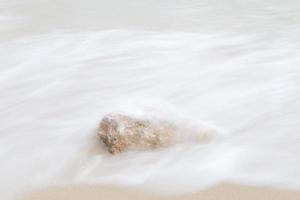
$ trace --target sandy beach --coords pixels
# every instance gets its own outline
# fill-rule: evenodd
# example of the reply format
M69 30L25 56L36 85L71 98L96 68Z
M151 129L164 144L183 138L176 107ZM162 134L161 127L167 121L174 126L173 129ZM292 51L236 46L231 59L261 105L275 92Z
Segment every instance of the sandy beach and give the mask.
M267 187L245 186L238 185L232 184L222 184L217 186L201 191L195 193L177 196L167 197L163 197L155 195L146 194L141 191L138 191L128 188L108 187L91 185L91 186L66 187L58 188L41 189L25 195L25 198L20 198L20 200L87 200L85 199L94 200L104 199L115 200L130 200L134 199L147 200L194 200L198 199L205 200L300 200L300 191L296 191L284 189L274 189Z

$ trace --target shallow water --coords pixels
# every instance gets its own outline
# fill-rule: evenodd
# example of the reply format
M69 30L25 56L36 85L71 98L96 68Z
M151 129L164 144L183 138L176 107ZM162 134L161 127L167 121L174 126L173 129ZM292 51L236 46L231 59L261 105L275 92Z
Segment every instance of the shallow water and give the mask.
M243 1L183 1L134 0L124 1L114 0L109 2L92 0L74 1L0 0L0 160L0 198L9 199L20 193L38 186L93 183L130 185L153 192L168 194L191 192L223 181L300 189L300 67L300 4L297 0ZM134 116L153 115L178 123L181 128L186 127L201 131L209 127L214 127L214 140L203 144L179 144L171 148L161 149L151 152L131 152L113 157L106 153L101 143L97 141L96 130L102 115L112 111L121 111Z

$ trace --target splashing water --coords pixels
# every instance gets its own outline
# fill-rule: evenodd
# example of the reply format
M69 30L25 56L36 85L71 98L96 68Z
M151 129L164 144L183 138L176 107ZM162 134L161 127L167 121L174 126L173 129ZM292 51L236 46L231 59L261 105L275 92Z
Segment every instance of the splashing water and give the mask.
M261 185L300 188L300 123L300 38L300 4L297 0L251 1L178 1L141 1L133 0L125 1L113 0L108 2L95 0L79 1L64 0L60 1L12 0L2 0L0 6L0 42L0 178L0 199L8 199L21 192L43 185L78 184L108 184L129 185L159 193L172 194L194 191L224 181ZM183 130L202 131L214 135L214 139L204 144L190 144L182 143L169 148L143 152L130 152L116 156L109 156L96 136L96 129L103 115L113 111L119 111L135 117L157 117L174 122Z

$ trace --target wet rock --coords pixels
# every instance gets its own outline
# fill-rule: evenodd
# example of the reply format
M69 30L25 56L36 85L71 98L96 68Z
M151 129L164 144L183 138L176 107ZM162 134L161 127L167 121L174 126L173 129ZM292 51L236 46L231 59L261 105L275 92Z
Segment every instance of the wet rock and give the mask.
M99 126L98 135L103 142L107 147L108 151L112 154L120 153L126 150L133 149L152 149L160 147L167 146L173 143L174 137L172 136L176 133L176 128L170 123L165 121L155 120L143 120L116 113L112 113L104 116Z

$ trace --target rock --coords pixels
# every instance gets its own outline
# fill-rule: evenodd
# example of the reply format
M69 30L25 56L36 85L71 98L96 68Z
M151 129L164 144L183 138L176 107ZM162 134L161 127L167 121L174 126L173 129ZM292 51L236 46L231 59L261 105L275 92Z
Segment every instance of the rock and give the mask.
M104 116L99 126L98 135L107 147L109 152L112 154L120 153L126 150L133 149L152 149L160 147L167 146L173 143L174 137L172 136L176 133L176 128L170 123L165 121L155 120L145 120L137 119L124 115L116 113L112 113Z

